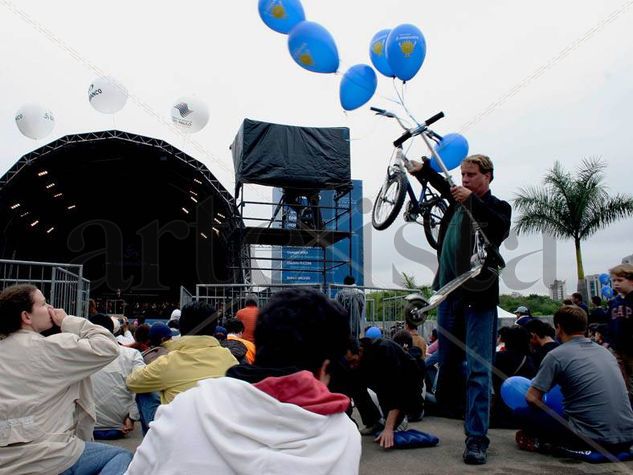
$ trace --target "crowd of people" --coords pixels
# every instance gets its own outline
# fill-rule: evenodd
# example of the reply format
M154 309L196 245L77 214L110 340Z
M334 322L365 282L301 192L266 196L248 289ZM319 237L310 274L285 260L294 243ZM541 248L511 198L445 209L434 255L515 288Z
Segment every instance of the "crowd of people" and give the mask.
M608 455L628 451L633 441L633 265L621 264L609 270L616 296L605 308L594 300L591 311L577 293L554 314L553 326L519 306L513 326L497 330L498 270L504 265L497 249L509 233L511 208L489 192L494 170L489 157L474 154L461 164L462 186L448 186L428 163L408 162L408 170L420 180L429 180L450 203L438 233L438 270L433 287L438 290L470 268L473 245L481 242L481 223L485 223L486 266L479 275L465 282L440 304L437 328L424 340L413 318L407 318L405 328L389 336L377 327L362 328L365 298L350 276L334 300L312 289L296 288L275 293L261 309L256 297L245 298L244 307L232 315L201 300L177 308L164 309L169 322L147 325L141 316L133 321L100 313L95 304L88 319L78 318L48 304L40 289L21 283L0 292L0 453L0 474L61 473L65 474L228 473L358 473L361 453L361 436L370 436L385 450L398 446L396 434L428 414L464 419L465 440L464 463L483 464L487 462L489 424L516 428L516 443L523 450L598 450ZM525 396L527 410L511 410L500 397L503 383L513 375L532 379ZM144 438L135 453L97 441L121 438L133 431L139 422ZM553 413L542 401L555 385L561 387L563 413ZM355 423L353 408L362 422Z

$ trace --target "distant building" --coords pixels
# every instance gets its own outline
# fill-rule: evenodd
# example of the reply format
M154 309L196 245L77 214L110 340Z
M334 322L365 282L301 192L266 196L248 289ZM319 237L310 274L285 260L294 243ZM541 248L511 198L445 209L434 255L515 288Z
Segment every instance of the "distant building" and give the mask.
M601 289L602 285L599 280L599 274L594 274L585 276L584 280L584 284L586 289L586 294L589 299L594 296L601 296Z
M628 256L627 256L623 258L621 263L624 264L633 264L633 254Z
M565 281L558 280L554 280L549 286L550 296L553 300L560 301L564 300L566 292L565 287Z

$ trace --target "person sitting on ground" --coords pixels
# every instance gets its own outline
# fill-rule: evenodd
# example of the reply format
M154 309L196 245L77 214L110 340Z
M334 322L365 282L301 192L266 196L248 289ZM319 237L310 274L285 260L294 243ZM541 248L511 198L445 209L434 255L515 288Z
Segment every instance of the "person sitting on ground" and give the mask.
M514 324L517 325L522 326L533 319L530 311L528 307L524 306L520 306L515 309L514 313L516 317Z
M172 339L172 333L170 328L165 324L161 322L156 322L150 327L149 334L149 342L150 348L143 352L142 355L145 364L149 364L159 357L167 354L168 350L164 345L164 343Z
M610 347L614 352L619 364L627 389L629 396L633 402L633 264L621 264L609 270L613 286L617 296L610 302L609 311L609 341Z
M418 376L420 379L420 387L423 388L426 374L425 360L422 355L422 352L419 347L415 345L412 335L410 334L408 330L400 330L394 334L393 341L402 347L415 361L418 367ZM406 415L409 422L414 422L421 421L423 416L423 409L415 413L407 413Z
M181 335L179 328L179 319L177 320L169 320L167 324L167 325L170 329L172 333L172 338L176 339L180 337Z
M20 284L8 287L0 293L0 394L0 471L4 474L65 474L76 473L95 474L99 473L124 474L132 455L124 449L103 444L91 442L95 419L93 394L89 376L116 359L119 353L119 346L111 333L85 319L67 315L64 310L48 305L42 292L33 285ZM39 334L54 326L61 327L61 332L48 337Z
M122 345L129 345L135 343L133 335L130 329L128 318L124 316L118 317L111 317L118 321L114 323L114 333L117 341Z
M228 368L236 364L236 360L227 349L223 348L213 336L216 326L217 315L214 308L206 302L198 301L183 306L179 323L181 332L183 336L175 340L170 340L163 343L169 353L157 359L150 364L133 372L127 379L127 386L136 393L146 393L159 391L161 403L166 404L172 401L176 395L195 386L199 380L223 376Z
M530 343L532 350L532 355L534 362L535 368L539 368L542 361L546 355L548 353L559 346L559 343L554 340L555 336L555 329L549 324L540 319L534 318L523 327L530 333Z
M589 320L588 318L589 325L594 324L604 324L609 322L609 318L608 313L602 306L602 299L598 296L593 296L591 299L592 307L589 314Z
M589 310L587 305L584 303L582 294L579 292L573 292L571 296L571 300L573 304L583 309L587 315L589 314Z
M345 413L350 401L346 396L330 392L327 387L330 361L335 361L344 354L349 338L349 330L344 309L321 293L310 289L292 289L275 293L261 312L255 334L257 365L233 366L227 373L227 377L200 381L198 386L180 395L170 404L159 409L154 425L138 448L127 475L154 473L267 473L358 474L361 454L360 436L354 424ZM323 329L328 329L328 338L323 338Z
M149 334L150 330L150 326L142 322L135 330L133 334L135 342L124 346L135 349L142 353L150 348Z
M254 294L245 298L245 307L237 311L235 317L243 323L244 329L242 338L243 338L255 344L254 334L259 314L258 301L257 297Z
M135 349L123 346L119 347L119 357L91 376L95 399L96 419L94 434L94 439L107 440L118 439L123 437L134 430L134 423L141 419L136 403L134 394L129 391L126 385L126 378L137 368L145 366L141 353ZM107 315L97 314L89 318L91 322L113 332L113 322Z
M435 328L431 331L431 335L429 338L429 344L426 348L426 354L427 358L430 354L431 355L437 351L439 347L440 341L437 337L437 328Z
M385 418L384 425L377 420L361 431L362 435L374 435L379 432L375 440L384 448L391 448L394 444L394 432L400 428L406 427L407 422L405 418L406 414L420 414L424 408L424 401L422 395L422 380L419 367L415 360L396 343L388 339L364 337L360 341L361 345L358 354L348 353L347 358L351 367L359 369L361 376L360 381L367 388L371 389L376 393L381 410Z
M608 324L597 324L593 332L592 340L598 344L608 349L610 346L608 342Z
M512 413L503 402L500 396L500 389L503 382L508 378L514 376L521 376L530 379L536 374L536 368L533 362L530 347L530 336L527 330L521 326L506 327L507 329L503 334L505 349L501 352L497 352L494 364L493 375L493 389L495 395L491 409L491 424L495 427L516 428L516 423L512 417Z
M244 326L240 320L236 319L229 319L226 323L227 336L227 340L232 341L236 341L240 342L247 348L246 359L249 364L253 364L255 360L256 349L255 345L251 342L243 338Z
M418 330L418 325L413 322L409 320L405 320L406 331L411 335L412 339L413 345L419 348L422 360L426 359L427 347L426 343L423 337L419 335Z
M517 433L517 442L520 449L535 450L546 442L556 446L572 449L591 450L599 449L614 453L629 449L633 441L633 412L627 396L627 391L615 358L608 350L594 343L584 336L587 326L587 313L576 305L562 307L553 315L557 336L562 344L548 353L543 360L542 364L527 393L526 398L529 404L541 409L544 394L558 384L563 396L564 420L556 420L542 410L532 411L522 422L523 430Z

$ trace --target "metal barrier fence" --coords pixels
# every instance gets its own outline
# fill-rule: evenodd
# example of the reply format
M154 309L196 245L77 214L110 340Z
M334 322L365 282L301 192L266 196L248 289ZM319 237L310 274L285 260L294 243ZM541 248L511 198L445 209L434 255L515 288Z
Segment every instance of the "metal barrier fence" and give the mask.
M193 297L191 293L183 286L181 286L180 289L179 308L181 308L185 305L192 302L194 298Z
M78 264L70 264L0 259L0 290L15 284L32 284L39 288L53 306L64 309L67 313L84 317L88 316L88 306L90 290L90 281L83 277L83 266Z
M339 290L346 286L331 284L324 288L322 285L286 284L257 285L253 284L197 284L196 289L195 300L206 300L220 311L221 316L226 317L233 316L239 309L244 307L247 298L254 298L260 308L266 304L273 293L290 288L308 287L321 291L333 299ZM386 288L357 286L357 288L365 293L365 326L379 326L385 334L391 335L400 329L404 328L404 314L405 296L415 292L415 290L400 288Z

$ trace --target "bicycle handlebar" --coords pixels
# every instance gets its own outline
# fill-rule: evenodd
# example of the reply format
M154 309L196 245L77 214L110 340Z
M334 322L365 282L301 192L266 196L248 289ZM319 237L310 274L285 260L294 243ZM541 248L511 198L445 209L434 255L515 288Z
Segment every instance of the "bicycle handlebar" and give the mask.
M422 133L432 124L436 122L445 116L444 112L440 112L425 121L424 123L413 129L406 130L400 137L393 142L394 147L398 148L402 146L402 144L413 136L418 135ZM434 135L439 137L437 134L433 133Z

